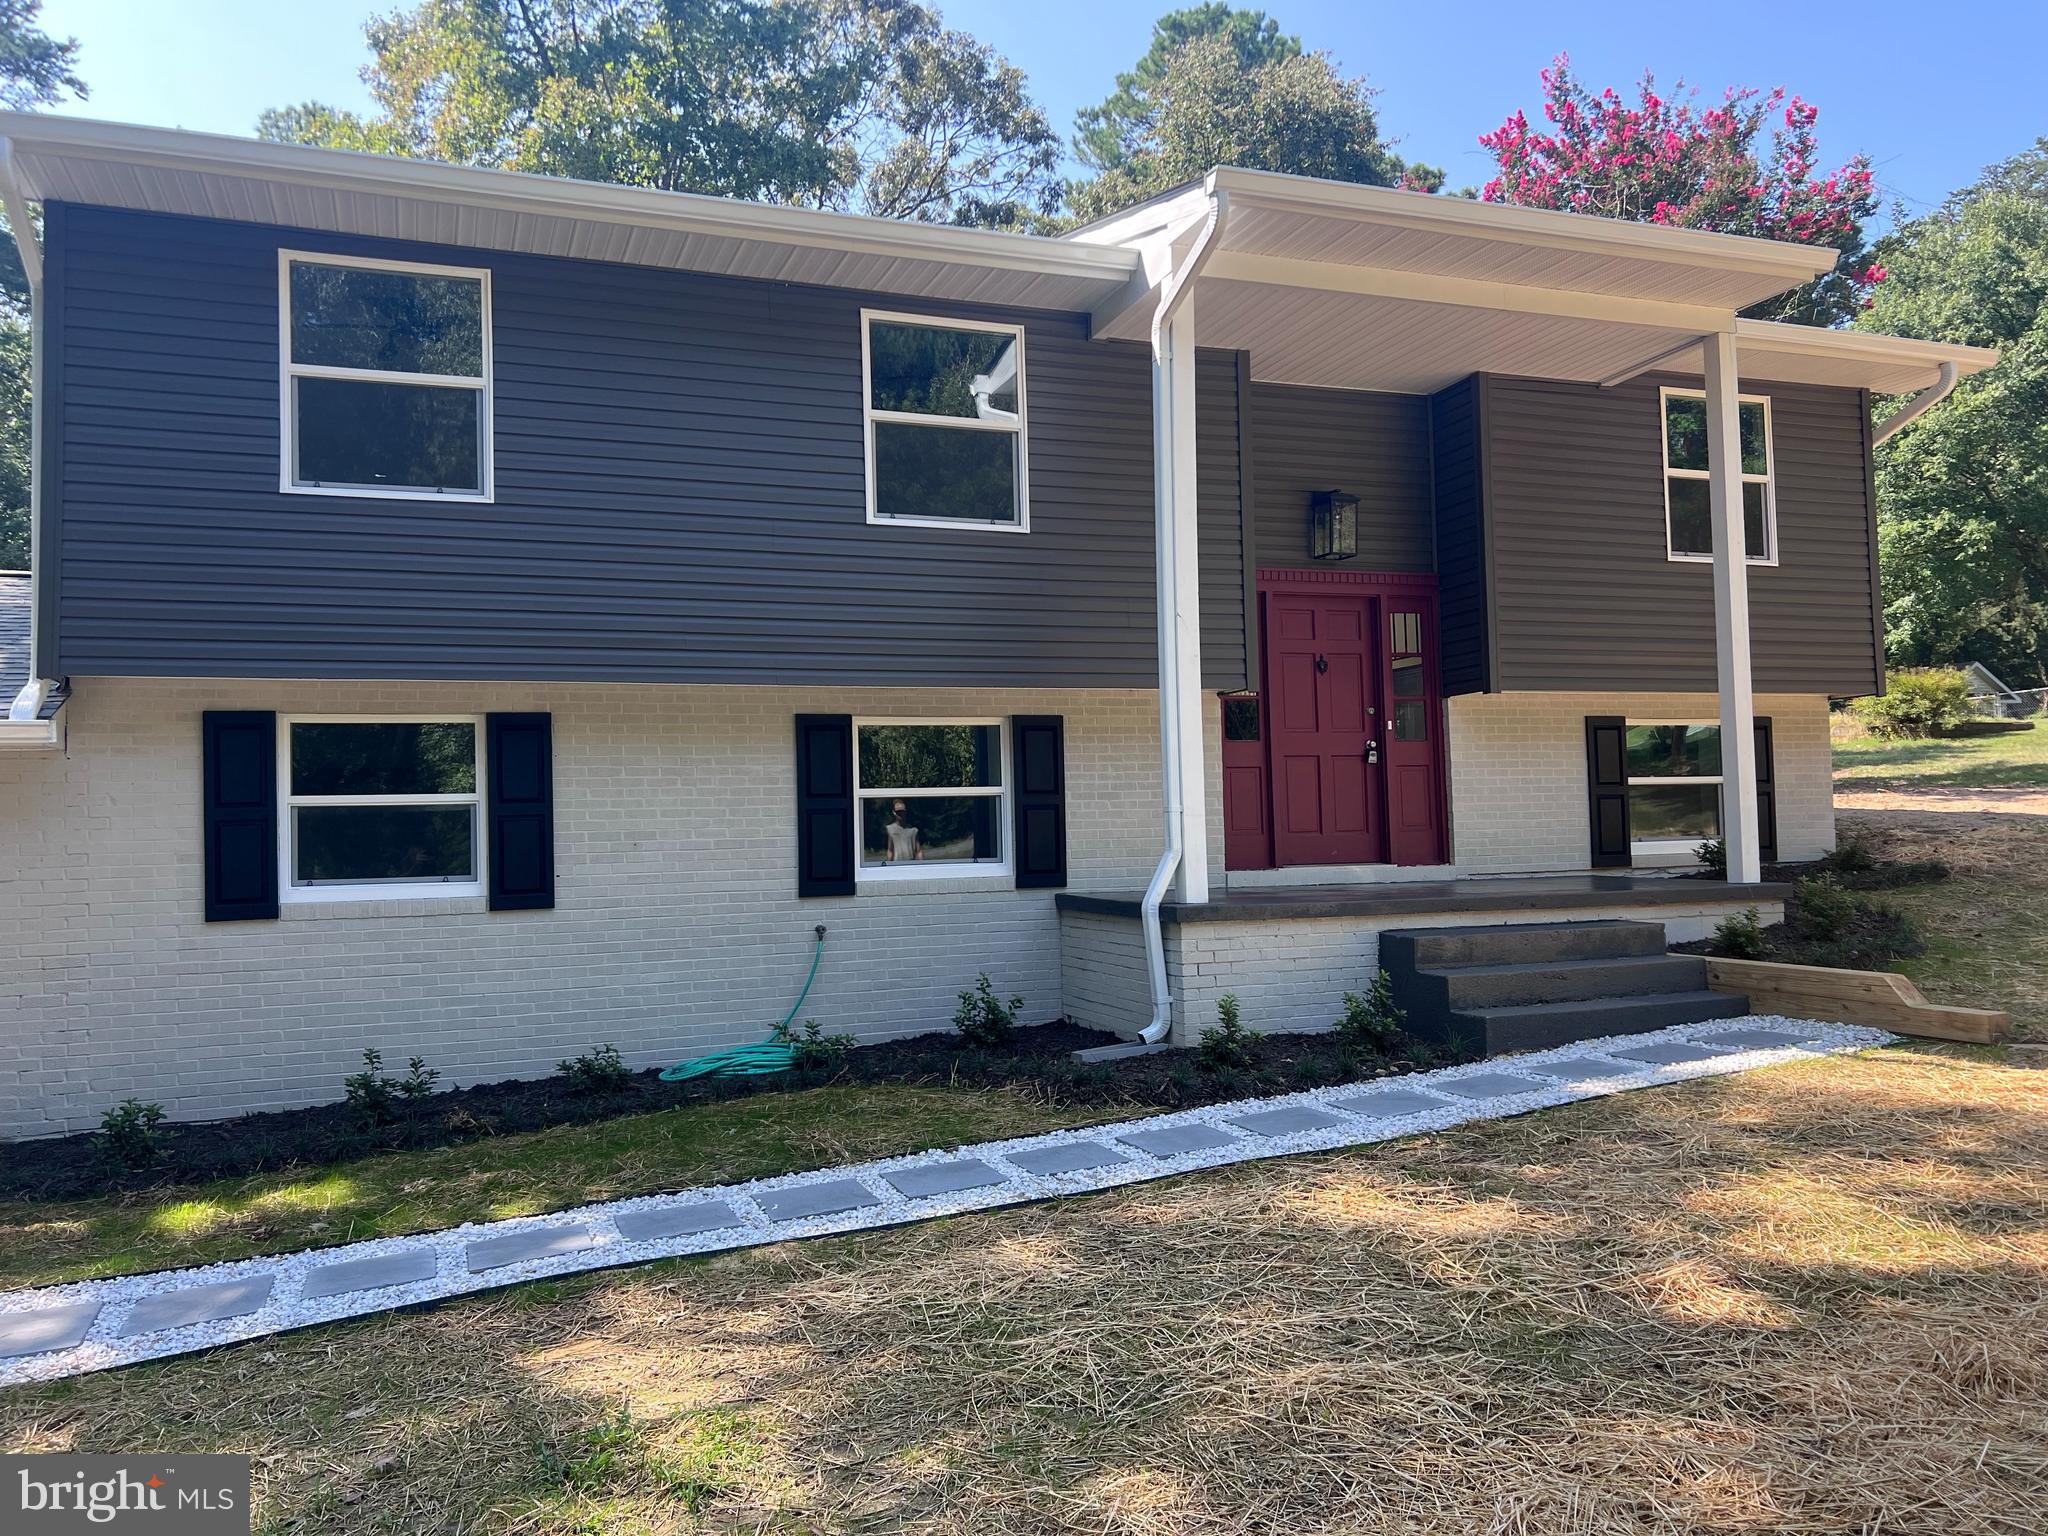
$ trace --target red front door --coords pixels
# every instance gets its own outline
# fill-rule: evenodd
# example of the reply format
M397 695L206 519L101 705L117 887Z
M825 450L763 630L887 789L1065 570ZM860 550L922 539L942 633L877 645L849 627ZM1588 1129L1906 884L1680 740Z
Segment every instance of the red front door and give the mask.
M1266 597L1267 672L1272 695L1270 711L1274 853L1279 865L1379 863L1387 858L1377 757L1379 696L1383 681L1371 596L1273 592Z
M1408 573L1347 573L1335 582L1314 572L1261 571L1265 696L1227 699L1222 731L1227 865L1234 869L1343 864L1438 865L1446 860L1443 720L1436 654L1436 608L1433 582Z

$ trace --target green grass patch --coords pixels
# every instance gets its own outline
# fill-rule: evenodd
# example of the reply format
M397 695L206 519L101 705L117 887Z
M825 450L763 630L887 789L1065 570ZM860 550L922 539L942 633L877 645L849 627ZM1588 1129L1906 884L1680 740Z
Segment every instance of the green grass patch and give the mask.
M2048 788L2048 726L2032 730L1979 737L1886 741L1871 737L1835 741L1833 750L1836 783L1853 788L1925 788L1932 787L1987 788Z
M730 1182L1055 1129L1130 1113L1098 1107L1054 1107L1015 1093L882 1084L838 1086L706 1104L441 1148L383 1154L330 1169L296 1171L68 1202L0 1204L0 1288L39 1285L205 1263L541 1213L589 1202L699 1185Z

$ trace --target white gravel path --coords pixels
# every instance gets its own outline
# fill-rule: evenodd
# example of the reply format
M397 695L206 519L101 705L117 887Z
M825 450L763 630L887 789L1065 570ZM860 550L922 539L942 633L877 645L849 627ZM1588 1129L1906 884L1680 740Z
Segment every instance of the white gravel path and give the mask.
M1362 1145L1621 1092L1881 1045L1895 1037L1867 1028L1751 1015L1589 1042L1402 1077L1321 1089L764 1180L603 1203L552 1214L218 1264L0 1294L0 1386L57 1379L539 1278L913 1222L1111 1188L1238 1162ZM1032 1174L1009 1157L1048 1148L1110 1149L1118 1159L1050 1174ZM1430 1095L1440 1106L1389 1118L1349 1111L1342 1102L1380 1089ZM1171 1127L1199 1128L1213 1145L1157 1156L1121 1138ZM900 1193L888 1176L963 1159L982 1164L924 1175L924 1184L969 1184L920 1198ZM1659 1063L1626 1054L1661 1047L1714 1044L1734 1035L1701 1059ZM1286 1131L1280 1121L1232 1122L1289 1108L1310 1111L1310 1129ZM1548 1076L1540 1069L1582 1057L1595 1064L1583 1078ZM817 1213L771 1219L769 1208L831 1206ZM658 1226L669 1235L634 1238L620 1228ZM375 1288L334 1290L338 1284L397 1278ZM549 1251L520 1258L526 1236ZM1782 1039L1743 1039L1751 1031L1768 1031ZM344 1263L362 1267L310 1278ZM203 1286L204 1295L168 1299ZM1495 1096L1460 1096L1459 1087Z

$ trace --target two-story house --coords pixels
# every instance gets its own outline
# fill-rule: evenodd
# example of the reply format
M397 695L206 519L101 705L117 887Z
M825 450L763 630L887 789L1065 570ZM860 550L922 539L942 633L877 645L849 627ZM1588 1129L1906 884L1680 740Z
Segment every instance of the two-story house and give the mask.
M37 442L34 576L0 580L10 717L0 731L0 1134L73 1129L130 1093L192 1118L331 1099L365 1046L427 1057L458 1081L538 1074L605 1040L647 1065L758 1037L787 1009L826 930L809 1016L867 1039L944 1027L958 991L984 970L1027 1011L1187 1043L1232 990L1260 1028L1322 1027L1373 972L1386 929L1639 918L1678 938L1777 895L1759 865L1831 847L1828 700L1882 687L1870 396L1941 390L1989 353L1737 319L1833 260L1815 249L1231 170L1055 241L81 121L0 113L0 189L35 292ZM1741 1006L1647 976L1566 1008L1581 1032ZM1714 837L1728 845L1728 886L1672 878Z

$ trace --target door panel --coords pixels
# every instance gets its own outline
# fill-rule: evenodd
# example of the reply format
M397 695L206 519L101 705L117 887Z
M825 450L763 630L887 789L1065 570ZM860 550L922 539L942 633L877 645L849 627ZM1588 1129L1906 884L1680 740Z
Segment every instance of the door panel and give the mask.
M1279 865L1376 863L1385 857L1378 771L1367 759L1379 724L1381 665L1373 599L1368 596L1276 593L1267 594L1267 672L1271 687L1272 757L1274 764L1274 856Z
M1281 827L1289 834L1312 838L1322 831L1322 760L1318 755L1283 758L1279 779L1283 791Z

